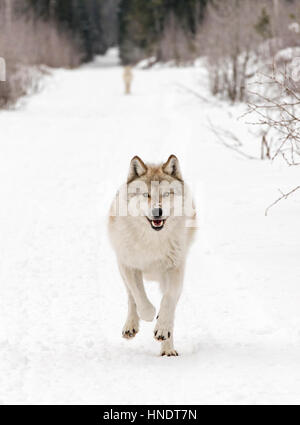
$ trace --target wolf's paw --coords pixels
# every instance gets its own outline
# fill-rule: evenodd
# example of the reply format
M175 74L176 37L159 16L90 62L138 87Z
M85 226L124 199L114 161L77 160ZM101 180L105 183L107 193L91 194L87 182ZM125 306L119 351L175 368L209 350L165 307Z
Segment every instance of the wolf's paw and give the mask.
M127 320L123 328L122 333L123 338L127 339L131 339L135 337L139 330L139 324L137 320L129 320L131 319Z
M164 341L168 340L171 336L171 329L170 331L169 327L160 327L158 323L154 330L154 338L159 341Z
M138 314L140 318L141 319L145 321L151 322L154 318L156 313L156 311L154 307L150 302L149 305L143 306L143 308L139 309L138 310Z
M167 350L162 350L161 352L161 356L169 356L167 357L174 356L178 356L178 352L174 349L165 349Z

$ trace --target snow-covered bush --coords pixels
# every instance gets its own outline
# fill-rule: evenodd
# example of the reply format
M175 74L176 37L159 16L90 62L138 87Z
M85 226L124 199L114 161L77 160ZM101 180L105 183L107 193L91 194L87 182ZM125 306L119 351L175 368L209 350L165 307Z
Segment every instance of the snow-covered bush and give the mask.
M247 84L264 65L267 67L273 64L275 56L277 62L284 61L283 56L284 48L300 46L300 37L297 31L297 18L297 8L294 3L283 0L279 3L266 0L211 0L207 8L204 24L199 31L197 39L198 51L206 55L212 93L229 99L233 102L247 100ZM293 54L286 49L285 53ZM282 51L282 56L277 52Z
M203 52L207 59L207 65L209 73L212 93L216 95L220 95L233 101L242 101L246 98L245 87L248 79L253 76L254 65L258 55L258 47L265 37L269 36L270 30L270 25L269 18L265 10L263 2L256 0L212 0L208 5L204 24L200 29L197 37L199 52Z
M268 158L273 160L280 155L289 165L300 165L300 97L295 88L297 82L292 80L291 76L288 72L283 73L274 67L273 72L270 76L263 75L259 86L266 85L269 89L268 94L257 91L252 93L252 99L249 103L249 110L248 114L251 114L253 118L253 124L258 125L262 128L263 133L263 144L266 148Z

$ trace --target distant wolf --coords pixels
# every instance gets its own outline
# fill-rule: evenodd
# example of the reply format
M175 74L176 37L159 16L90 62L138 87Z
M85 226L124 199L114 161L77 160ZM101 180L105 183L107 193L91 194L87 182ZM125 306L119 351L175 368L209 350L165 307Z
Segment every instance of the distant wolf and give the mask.
M131 87L133 79L132 67L130 66L126 66L124 69L123 77L125 85L125 94L129 95L130 93L131 95Z
M158 281L163 295L154 332L154 338L161 343L161 356L177 356L178 354L173 345L173 331L176 306L182 291L185 265L188 251L195 233L196 213L190 192L183 180L177 156L171 155L166 163L157 165L146 164L136 155L131 161L127 181L118 192L111 207L109 218L109 236L117 257L119 269L128 294L128 315L122 333L123 337L129 339L135 337L139 330L139 320L151 321L155 318L156 310L147 297L144 287L144 280Z

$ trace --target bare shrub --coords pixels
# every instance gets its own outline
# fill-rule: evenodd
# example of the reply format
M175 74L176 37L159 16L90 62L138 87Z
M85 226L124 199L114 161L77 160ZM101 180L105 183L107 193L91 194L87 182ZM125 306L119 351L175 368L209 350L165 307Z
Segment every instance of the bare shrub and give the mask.
M249 109L246 115L255 116L255 121L251 124L262 127L263 131L262 148L262 159L267 158L273 160L281 156L289 166L300 166L300 97L298 93L295 89L295 83L291 78L289 74L280 72L274 67L272 76L264 75L263 80L260 84L268 85L271 89L272 96L262 94L259 92L252 92L252 95L256 97L256 101L249 102ZM296 192L300 190L299 185L285 193L280 190L280 197L273 202L266 210L265 214L268 215L269 210L274 206L283 200L287 199Z
M78 43L75 43L67 33L60 33L54 23L37 20L32 17L14 17L8 26L3 15L0 18L1 28L6 28L4 35L0 40L0 51L5 58L16 63L20 63L30 65L37 65L41 64L53 67L59 67L72 68L79 65L82 57L80 53Z
M219 94L233 101L240 101L244 100L246 95L245 90L246 81L253 75L254 64L257 58L258 44L262 41L262 37L255 28L259 21L260 14L262 13L262 2L257 0L212 0L208 5L204 24L197 35L198 46L202 52L206 55L210 79L212 93L216 95Z
M279 65L286 66L286 56L279 53L284 49L300 46L300 8L298 3L294 1L274 0L211 0L207 7L206 17L203 26L199 26L196 41L198 53L206 55L212 93L229 99L234 102L247 100L246 84L263 65L272 66L275 57Z
M35 64L43 64L55 68L61 67L66 68L76 68L81 62L82 57L77 44L72 41L71 36L67 33L59 33L54 23L52 24L48 22L28 20L25 22L21 22L21 30L26 40L26 48L24 45L21 53L22 59L22 63Z
M287 73L278 72L275 67L271 76L264 75L261 85L268 85L271 89L268 96L259 92L251 92L253 99L249 104L249 108L247 115L251 114L257 120L252 124L260 126L264 129L265 135L265 142L268 146L269 158L273 160L280 155L289 165L300 165L300 97L294 88L295 84ZM267 141L266 136L274 140L271 146Z
M0 10L0 26L2 29L2 36L0 39L0 56L4 58L7 66L6 81L0 83L0 107L14 104L18 98L25 95L31 90L37 87L36 79L40 78L42 74L41 69L37 69L41 65L45 65L51 67L56 67L73 68L80 65L82 57L80 51L79 44L73 41L68 33L60 33L55 25L49 22L34 19L33 16L16 15L12 12L12 8L8 17L7 9L2 8Z
M159 43L158 49L159 51L158 55L159 59L165 62L169 61L174 60L177 65L191 61L195 56L193 35L191 34L185 29L183 27L174 14L172 13L166 21L164 29L162 38Z
M274 9L273 27L273 31L275 36L278 41L278 48L281 49L288 47L300 46L300 9L298 1L282 1L274 0L274 4L276 5Z

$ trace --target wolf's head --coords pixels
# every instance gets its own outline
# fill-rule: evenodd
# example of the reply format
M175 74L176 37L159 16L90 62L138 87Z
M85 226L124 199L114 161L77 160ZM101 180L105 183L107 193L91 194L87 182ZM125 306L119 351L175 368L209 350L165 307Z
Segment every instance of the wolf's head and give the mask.
M148 226L155 231L160 231L170 226L172 222L175 226L175 218L183 217L184 201L184 185L178 159L175 155L171 155L166 163L158 165L145 164L137 155L131 160L127 183L127 191L128 213L130 216L139 217L145 222L143 224Z

